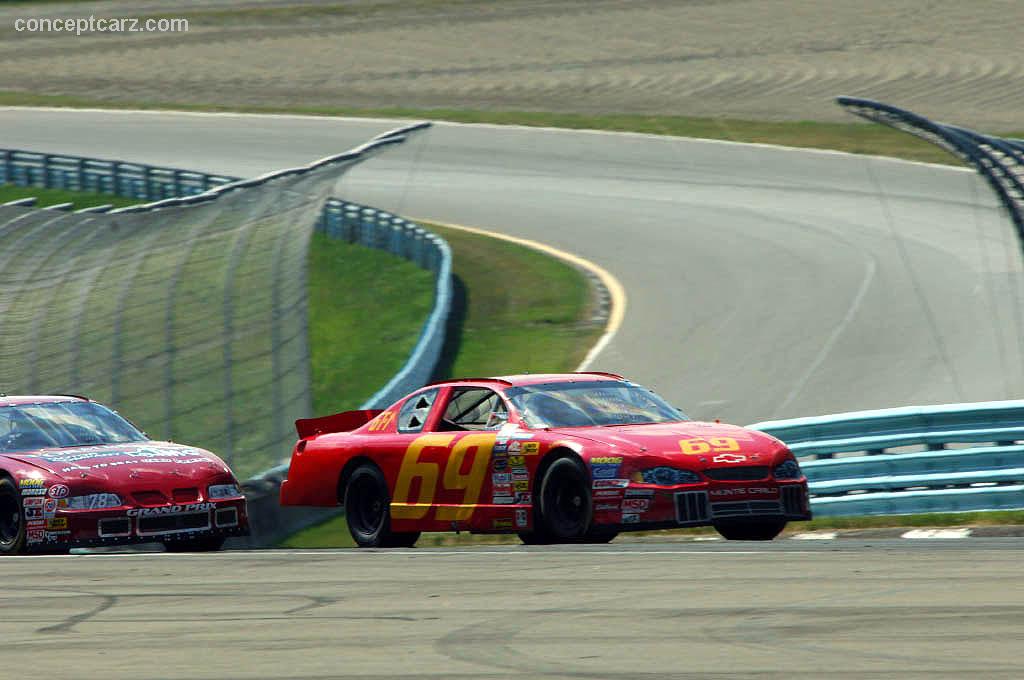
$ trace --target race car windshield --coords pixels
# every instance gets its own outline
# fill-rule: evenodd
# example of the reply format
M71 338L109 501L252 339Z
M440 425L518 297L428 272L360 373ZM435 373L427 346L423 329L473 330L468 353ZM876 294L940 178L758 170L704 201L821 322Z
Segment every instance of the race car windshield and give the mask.
M633 383L606 381L587 381L583 382L563 382L514 387L505 391L529 427L540 428L598 426L660 423L688 420L687 416L667 403L651 391Z
M27 451L43 448L86 446L146 441L145 435L115 413L98 404L91 402L52 402L46 403L18 405L0 408L0 452Z

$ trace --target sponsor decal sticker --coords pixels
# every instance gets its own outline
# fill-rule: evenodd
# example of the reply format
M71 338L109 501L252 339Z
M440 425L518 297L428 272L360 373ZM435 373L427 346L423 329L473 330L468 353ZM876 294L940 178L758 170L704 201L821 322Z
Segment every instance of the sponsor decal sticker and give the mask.
M46 520L46 528L52 530L64 530L68 528L68 521L66 517L58 517Z
M596 489L619 488L626 488L629 484L629 480L625 479L596 479L593 483L593 488Z
M532 502L532 494L529 492L517 492L515 496L515 503L520 504L528 504Z
M45 540L45 531L38 529L29 529L26 534L26 539L28 543L37 543L41 542Z
M45 487L40 487L38 488L32 487L28 488L21 489L22 496L42 496L46 494L47 490Z
M42 507L24 507L24 516L27 521L32 520L43 519L44 515Z
M507 453L508 449L508 440L502 440L500 441L496 441L492 448L492 453L497 454L502 454Z
M623 462L623 458L619 456L605 456L601 457L594 457L589 460L593 464L613 464L618 465Z
M655 491L651 489L631 489L633 488L625 490L625 495L628 497L654 497Z
M22 503L24 508L35 507L43 507L46 499L37 496L35 497L28 497L23 499Z
M529 482L527 481L516 481L512 483L515 490L521 492L530 490Z
M612 511L619 510L619 507L617 503L599 503L595 505L595 510L600 511Z
M502 473L496 473L492 474L492 483L497 485L498 484L508 484L511 480L511 475L506 472Z
M593 464L591 469L593 479L613 479L619 477L620 465L616 464Z
M523 455L535 455L539 453L540 447L540 443L535 441L528 441L523 443L521 449Z
M512 486L510 482L506 482L504 483L495 483L493 486L493 491L494 495L512 495Z
M521 455L511 455L509 458L509 464L513 466L525 466L525 458Z
M638 523L640 520L640 515L636 513L623 513L622 518L622 523L627 524Z
M599 497L606 498L610 497L615 498L621 498L622 494L621 490L617 489L603 489L599 490L596 490L593 494L594 497Z
M511 454L520 454L522 447L522 443L519 441L511 441L508 445L508 452Z
M506 518L502 518L493 520L492 528L499 529L509 529L513 528L513 520Z
M712 458L712 462L719 463L737 463L747 461L747 456L739 454L724 453L717 455Z
M70 493L70 489L66 485L60 484L49 487L48 494L50 498L58 499L67 498Z
M515 523L517 528L523 528L527 527L528 523L528 511L525 509L517 509L515 513Z
M25 489L23 488L41 487L45 486L44 480L37 478L27 478L19 481L19 488Z
M46 499L43 505L43 510L45 514L51 516L55 514L59 502L55 499L49 498L51 499Z
M624 511L628 510L636 512L642 512L648 510L650 503L649 499L643 498L627 498L622 501L622 508Z
M500 505L509 504L513 504L514 500L511 495L495 495L493 498L493 503Z
M508 467L508 459L505 457L501 457L493 459L493 468L496 472L505 471Z
M512 473L512 480L517 481L528 481L529 477L528 473L524 471L517 471Z

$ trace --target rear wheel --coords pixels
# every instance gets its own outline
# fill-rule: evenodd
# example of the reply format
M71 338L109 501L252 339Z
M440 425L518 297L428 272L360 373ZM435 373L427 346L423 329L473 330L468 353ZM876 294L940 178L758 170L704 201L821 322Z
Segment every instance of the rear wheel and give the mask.
M202 537L202 538L179 540L181 541L167 541L163 543L166 551L172 553L197 552L215 552L221 550L225 541L225 537Z
M541 483L539 516L534 534L540 542L553 543L576 542L585 541L591 519L591 496L589 486L589 476L580 463L574 458L564 457L554 461L547 470Z
M354 470L347 483L345 494L345 507L346 519L351 535L359 547L412 547L420 537L420 532L392 532L390 528L390 500L386 481L380 469L370 464L364 464Z
M722 536L728 540L761 541L770 541L780 534L786 525L786 520L762 520L753 521L722 523L715 524L715 528Z
M25 551L25 528L20 493L11 478L3 477L0 481L0 555L7 554L19 554Z

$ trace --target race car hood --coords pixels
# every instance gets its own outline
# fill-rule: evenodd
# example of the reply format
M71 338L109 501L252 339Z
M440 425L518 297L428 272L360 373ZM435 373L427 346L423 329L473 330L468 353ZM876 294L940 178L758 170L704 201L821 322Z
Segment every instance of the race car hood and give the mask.
M555 431L562 436L604 444L619 453L638 455L670 457L674 460L687 459L706 464L732 464L749 463L752 457L763 464L768 464L784 455L785 445L775 438L763 433L732 425L695 421L636 425L560 429ZM740 451L723 451L722 438L735 439ZM681 445L684 441L688 442L686 449Z
M229 468L215 455L202 449L166 442L141 442L80 447L42 449L27 453L7 454L6 457L47 471L65 480L80 480L134 484L170 477L182 480L203 480L230 474Z

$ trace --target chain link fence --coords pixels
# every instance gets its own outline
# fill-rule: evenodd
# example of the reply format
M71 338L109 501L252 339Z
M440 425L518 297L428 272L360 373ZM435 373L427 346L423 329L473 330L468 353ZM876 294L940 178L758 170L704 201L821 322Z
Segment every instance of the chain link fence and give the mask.
M186 439L223 456L243 479L280 461L294 442L293 420L311 415L307 321L307 255L310 236L339 175L372 153L399 142L422 125L383 134L359 149L306 166L244 181L122 164L44 157L35 169L30 162L12 163L9 151L3 159L4 180L38 185L108 190L144 198L162 197L179 190L179 197L110 212L39 210L21 205L0 206L0 393L82 393L121 410L156 439Z

